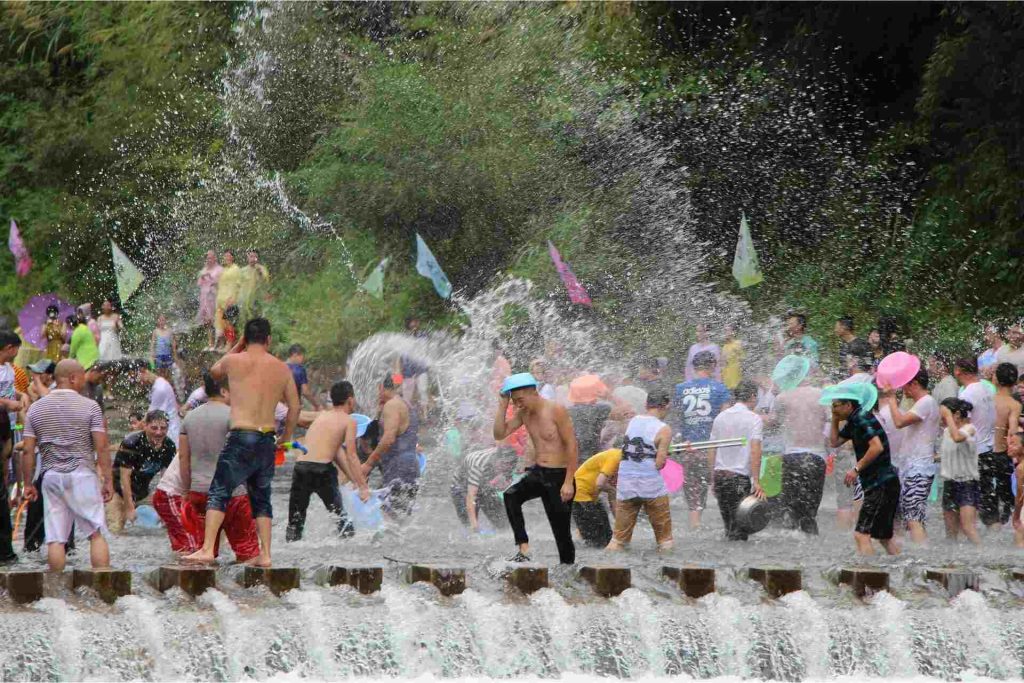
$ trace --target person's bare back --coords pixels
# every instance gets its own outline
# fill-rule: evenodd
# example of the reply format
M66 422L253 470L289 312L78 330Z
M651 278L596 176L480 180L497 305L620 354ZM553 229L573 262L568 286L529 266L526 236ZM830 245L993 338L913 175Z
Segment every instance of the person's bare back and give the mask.
M1021 405L1008 393L1000 391L993 398L996 414L994 434L994 444L993 453L1006 453L1008 449L1008 436L1017 433L1019 420L1021 413Z
M354 420L347 414L338 410L329 410L319 414L306 431L304 442L307 451L299 455L297 462L331 463L335 461L335 457L338 452L345 444L347 435L351 432L354 438Z
M290 370L285 363L273 356L264 345L254 344L248 346L244 339L210 369L216 379L227 378L231 393L231 429L275 432L275 407L279 401L288 405L288 415L281 441L290 440L298 418L300 405L296 386Z

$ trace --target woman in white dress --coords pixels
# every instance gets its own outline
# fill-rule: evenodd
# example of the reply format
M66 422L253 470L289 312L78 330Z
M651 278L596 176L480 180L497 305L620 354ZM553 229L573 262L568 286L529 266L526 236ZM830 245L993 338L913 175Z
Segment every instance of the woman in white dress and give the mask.
M109 361L120 360L123 356L119 334L123 327L120 314L114 311L113 303L109 300L105 300L101 308L102 314L97 318L100 331L100 337L98 349L100 361Z

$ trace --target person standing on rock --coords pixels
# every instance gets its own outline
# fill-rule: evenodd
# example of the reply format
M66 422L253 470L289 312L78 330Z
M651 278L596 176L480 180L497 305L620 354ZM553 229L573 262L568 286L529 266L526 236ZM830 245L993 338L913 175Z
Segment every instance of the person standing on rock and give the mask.
M104 503L112 499L113 489L108 439L101 409L97 403L79 394L85 382L85 373L80 363L70 359L59 362L55 372L56 388L29 408L25 426L22 473L25 496L30 502L42 495L45 503L44 523L50 571L63 571L66 559L65 546L75 525L78 531L90 539L90 555L93 568L109 568L109 548L103 534L106 529ZM32 479L35 469L35 455L37 446L42 458L42 492L37 490Z
M210 369L211 376L222 383L226 378L231 394L231 429L219 459L209 491L203 549L184 558L189 561L207 563L215 562L215 543L233 492L239 484L246 483L261 546L260 554L249 563L255 566L271 567L271 527L272 519L271 486L274 475L276 447L291 441L299 417L300 405L295 382L287 365L270 353L271 325L265 318L255 318L246 324L242 339ZM275 409L278 402L287 404L287 414L282 432L275 442Z
M526 468L524 477L507 489L504 496L506 510L518 550L511 562L529 562L529 542L522 510L523 503L536 498L542 499L546 515L553 532L561 564L575 563L575 549L570 528L572 501L575 493L574 476L578 460L578 448L572 422L566 408L540 397L537 390L537 382L528 372L508 377L502 388L493 426L493 437L500 442L524 425L533 444L534 463ZM510 401L515 408L515 415L510 421L505 418Z

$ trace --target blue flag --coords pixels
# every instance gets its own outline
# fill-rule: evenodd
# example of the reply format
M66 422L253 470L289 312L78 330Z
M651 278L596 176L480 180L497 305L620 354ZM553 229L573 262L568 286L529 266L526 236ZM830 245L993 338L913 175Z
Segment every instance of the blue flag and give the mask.
M416 267L419 274L432 280L433 284L438 295L445 299L450 298L452 291L451 283L422 237L417 233L416 237L417 243L417 262Z

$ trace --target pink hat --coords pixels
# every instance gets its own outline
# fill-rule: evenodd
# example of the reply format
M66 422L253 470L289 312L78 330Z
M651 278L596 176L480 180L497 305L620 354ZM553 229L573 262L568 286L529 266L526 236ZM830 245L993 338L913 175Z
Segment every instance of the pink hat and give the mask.
M607 387L596 374L586 374L575 379L570 383L568 400L572 403L577 404L584 404L593 403L602 398L606 397L609 392Z

